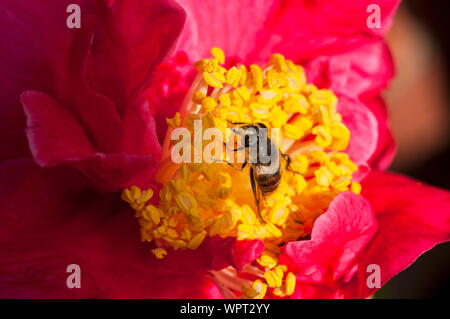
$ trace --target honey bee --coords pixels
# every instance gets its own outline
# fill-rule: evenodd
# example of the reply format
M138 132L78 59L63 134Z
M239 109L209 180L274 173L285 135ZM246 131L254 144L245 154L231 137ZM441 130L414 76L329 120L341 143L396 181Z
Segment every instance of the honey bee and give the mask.
M285 169L297 174L301 174L290 168L291 160L289 155L281 152L275 144L267 135L267 127L262 123L256 123L252 124L244 123L230 123L234 125L243 125L232 129L237 135L241 136L241 146L231 150L235 152L245 150L246 154L244 162L241 167L237 167L231 163L227 162L230 166L243 171L247 164L250 166L249 177L259 216L262 221L265 222L261 215L260 208L261 199L266 195L273 193L279 186L282 178L282 160L285 161Z

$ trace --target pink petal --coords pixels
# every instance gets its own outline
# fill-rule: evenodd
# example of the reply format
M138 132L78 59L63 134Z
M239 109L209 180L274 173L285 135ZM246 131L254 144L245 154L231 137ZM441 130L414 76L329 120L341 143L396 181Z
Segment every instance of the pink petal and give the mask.
M365 167L366 164L376 151L378 140L378 125L377 120L371 111L361 102L344 96L338 96L339 100L338 105L338 111L342 116L343 123L347 126L351 133L349 144L345 151L356 165Z
M259 35L268 16L273 9L274 1L260 0L232 0L228 1L208 0L202 1L201 6L196 0L179 0L178 2L183 8L187 14L186 24L180 39L179 45L177 49L186 52L192 61L196 61L209 56L209 51L213 46L217 46L223 49L228 56L236 56L241 58L245 61L256 49L261 49L261 43L259 41Z
M376 235L358 259L359 267L357 275L344 290L346 296L363 298L373 294L377 289L369 289L366 284L366 279L370 274L366 272L368 265L373 264L379 265L381 270L381 284L386 283L391 278L414 262L419 256L439 243L450 240L450 192L438 189L399 175L383 173L372 171L363 182L363 196L369 200L374 208L379 225L379 229Z
M187 11L187 24L181 38L179 49L184 51L194 60L205 57L212 46L219 46L230 56L238 56L246 62L260 62L268 57L271 53L278 52L282 53L293 59L309 59L319 55L342 51L356 46L367 41L372 38L380 38L385 34L392 24L392 19L399 2L398 0L386 0L377 2L381 9L381 29L368 29L366 21L370 14L367 10L368 5L374 2L369 0L353 2L339 0L329 1L312 0L294 1L231 1L224 2L213 0L203 1L202 6L198 6L196 2L191 0L179 0L180 5Z
M391 55L389 49L383 41L377 40L372 40L350 50L341 53L327 54L323 53L311 60L306 68L308 79L321 87L325 86L340 94L356 98L363 96L369 96L378 95L387 85L394 74L393 60Z
M81 174L67 168L39 169L29 159L0 163L0 175L3 177L0 184L0 204L3 208L0 214L0 294L2 298L36 297L43 298L90 298L94 297L125 298L193 298L220 297L220 293L212 282L205 276L203 271L208 265L188 254L182 255L176 261L177 269L168 268L169 261L157 261L150 252L148 245L140 242L138 226L132 212L126 209L117 196L100 196L91 190L88 182ZM66 271L69 264L78 264L81 268L81 289L68 289L65 281L69 275ZM172 251L173 259L178 253Z
M308 79L320 87L325 87L334 91L340 99L350 98L359 102L349 104L362 109L357 112L367 112L366 118L371 118L372 125L361 124L357 125L358 118L355 114L355 119L351 119L353 111L351 111L345 116L347 120L346 124L353 128L357 131L351 129L353 138L360 140L359 142L352 140L348 151L353 154L353 158L362 157L358 162L362 163L366 162L375 168L387 168L393 159L395 148L387 117L387 110L383 100L378 96L385 87L394 74L392 58L388 49L382 41L371 41L350 51L328 56L324 55L312 60L306 67ZM352 149L354 143L362 145L364 149ZM377 126L373 125L373 114L376 118ZM366 127L371 129L372 133L364 129ZM339 106L346 106L343 102ZM378 131L377 136L373 133ZM356 137L353 135L361 135Z
M388 117L388 111L384 101L381 97L374 97L372 98L368 97L365 102L377 119L378 125L378 140L376 150L372 155L368 162L373 169L382 170L386 170L390 165L394 159L397 148L392 134Z
M292 265L299 283L304 282L332 286L338 279L342 278L351 270L355 260L376 232L378 226L372 209L368 201L350 192L340 193L332 202L327 212L319 217L315 222L310 240L287 243L284 249L284 261Z
M400 0L393 0L377 1L376 4L380 6L381 12L381 29L370 29L367 25L367 18L371 15L367 11L368 5L375 3L370 0L356 1L334 0L330 1L316 0L305 0L301 1L279 1L276 12L267 20L265 27L282 40L273 47L273 51L282 53L293 59L306 60L322 55L333 54L355 48L371 39L383 37L392 25L393 17Z

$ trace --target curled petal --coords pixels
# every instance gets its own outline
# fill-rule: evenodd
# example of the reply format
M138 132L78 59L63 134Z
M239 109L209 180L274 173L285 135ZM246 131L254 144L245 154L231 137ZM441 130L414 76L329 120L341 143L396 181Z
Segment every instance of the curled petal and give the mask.
M351 133L349 144L345 152L349 155L353 162L359 166L365 166L376 150L378 139L378 124L377 120L373 114L364 104L357 100L351 99L344 96L339 96L338 111L342 116L343 123L347 126Z
M147 86L155 69L163 60L169 52L174 47L185 22L185 11L173 0L155 0L151 1L139 0L134 1L116 0L112 1L102 0L95 0L94 5L97 21L96 32L90 52L90 60L94 67L88 69L87 75L89 81L96 91L111 98L119 109L119 113L123 114L124 102L128 101L133 94Z
M2 102L0 109L0 136L2 148L0 152L0 159L4 159L30 155L24 130L25 118L20 102L20 94L25 90L41 90L51 94L59 99L67 95L68 84L65 72L67 68L66 62L69 58L69 50L72 31L66 27L67 12L65 7L74 2L70 0L54 1L50 0L34 1L23 1L5 0L0 2L0 67L3 75L0 79L0 98ZM83 13L93 12L88 0L77 1Z
M236 238L228 238L224 239L219 237L214 237L209 240L208 247L211 251L210 253L214 256L214 269L220 269L230 265L234 267L239 272L245 265L254 261L261 255L265 244L261 240L241 241L237 241Z
M340 194L332 201L327 212L317 218L312 231L311 240L291 242L285 246L283 260L294 267L298 282L302 282L332 287L337 280L344 278L349 271L351 272L356 258L372 238L377 230L378 225L372 208L367 200L350 192L345 192Z
M369 97L364 99L365 103L376 117L378 125L378 140L376 150L372 155L368 162L370 166L377 170L385 170L389 167L393 160L397 149L388 118L388 111L384 101L381 97Z
M59 165L75 167L85 174L101 191L117 191L131 185L138 185L148 188L150 179L156 169L157 160L149 155L136 155L124 153L107 154L96 152L86 132L72 112L44 93L30 91L22 94L22 101L27 117L27 135L32 153L37 163L43 167L53 167Z
M357 274L353 279L344 289L345 297L367 297L375 292L377 288L371 289L367 287L366 280L368 275L367 270L368 265L375 264L380 267L381 285L414 262L421 254L438 244L450 240L450 192L438 189L399 175L378 172L372 171L362 183L362 195L370 201L375 211L379 225L379 229L376 235L358 259L359 267Z

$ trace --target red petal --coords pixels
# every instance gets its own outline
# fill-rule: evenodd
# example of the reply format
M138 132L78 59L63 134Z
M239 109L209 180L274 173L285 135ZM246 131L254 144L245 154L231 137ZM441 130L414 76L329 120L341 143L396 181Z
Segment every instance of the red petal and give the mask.
M118 107L120 115L124 113L124 108L132 95L141 89L146 87L156 67L165 58L167 54L174 46L184 24L185 18L185 13L174 1L166 0L157 0L151 1L139 0L133 1L117 0L113 1L97 0L95 4L95 11L98 22L95 35L90 54L90 62L92 67L88 69L88 79L94 90L112 99Z
M77 172L66 168L48 169L39 169L29 160L6 162L0 165L0 175L3 177L0 184L0 204L3 208L0 214L0 297L5 298L32 297L57 298L79 297L142 298L183 298L220 297L218 290L204 274L204 269L208 266L194 255L181 254L176 261L177 266L175 270L168 267L169 261L157 261L150 252L147 244L140 243L138 226L131 211L125 209L117 196L101 196L90 190L88 182ZM66 271L69 264L78 264L81 268L81 289L68 289L65 281L69 275ZM171 251L172 259L176 259L177 253Z
M27 124L27 134L31 151L38 164L42 166L54 166L67 159L90 157L94 154L94 150L83 128L73 114L52 98L43 93L31 91L22 94L21 99L28 119Z
M72 44L71 69L75 76L73 80L73 94L75 101L75 110L82 120L96 145L96 150L105 153L125 152L133 154L150 154L158 159L160 153L153 115L149 113L149 107L139 94L150 85L150 81L156 68L174 45L183 25L185 17L184 11L172 1L161 0L151 1L116 1L110 2L97 0L95 4L96 16L87 18L83 29L77 31Z
M311 240L293 242L287 243L284 249L285 254L283 261L293 266L298 282L314 283L332 287L337 280L344 277L352 268L354 261L376 232L377 224L373 211L368 201L350 192L340 193L332 202L327 212L316 219L312 232Z
M123 153L111 154L95 153L92 157L73 159L68 159L62 164L76 168L89 178L96 188L104 192L115 192L134 185L146 189L153 185L153 176L157 168L158 163L157 159L148 155L135 155Z
M160 125L164 127L167 125L165 119L161 122L157 124L153 115L150 104L154 101L150 101L141 96L134 99L128 104L127 111L123 118L124 132L123 152L144 155L151 155L157 159L159 159L161 155L161 145L158 139L157 130Z
M107 153L121 152L123 145L123 129L120 117L126 110L132 94L148 85L153 71L174 44L183 25L185 16L183 10L171 1L158 0L154 1L117 1L105 3L95 1L96 17L88 16L94 11L84 0L80 2L82 16L87 18L82 21L82 29L76 29L72 44L71 39L75 31L65 27L67 16L66 8L70 1L61 1L56 5L51 1L43 0L36 6L9 1L3 1L0 10L2 15L0 29L8 34L0 34L2 56L1 63L8 75L0 93L3 98L3 105L0 111L1 125L5 139L1 157L8 158L18 155L28 155L23 132L24 118L19 102L19 96L22 91L31 89L46 92L63 105L73 105L96 151ZM125 129L148 132L153 130L147 122L144 129L135 121L125 121ZM153 152L156 145L151 147L133 149L132 153L158 155L157 151ZM140 109L132 104L127 113L140 113ZM151 139L152 135L146 134L145 138Z
M207 244L209 250L210 250L209 254L213 255L213 269L221 269L230 265L234 267L239 272L245 265L254 261L260 256L264 248L263 242L259 240L245 241L239 241L234 238L221 238L217 236L210 239Z
M142 94L150 101L149 106L157 124L157 133L159 141L163 143L167 129L166 118L172 118L179 109L190 87L193 80L197 74L196 70L192 68L192 64L188 59L187 55L183 52L179 52L173 57L168 59L158 66L149 88Z
M20 94L25 90L40 90L45 91L59 98L67 92L65 68L65 63L68 59L70 42L72 31L66 27L67 12L65 7L74 2L69 0L56 1L50 0L28 1L3 0L0 4L0 67L3 75L0 80L0 98L2 102L0 109L0 132L2 149L0 153L0 159L24 156L30 156L24 130L25 124L25 119L20 102ZM86 0L76 1L81 7L83 14L91 12Z
M96 150L104 153L120 152L122 147L123 125L121 121L117 107L110 99L94 90L88 82L86 78L88 59L95 33L96 21L93 16L89 16L83 23L83 28L77 30L74 35L71 47L70 64L70 70L71 100L69 105L73 104L73 109L82 122Z
M381 271L381 285L414 262L419 256L439 243L450 240L450 192L438 189L399 175L375 172L371 172L363 183L363 196L370 201L376 213L376 217L379 223L379 229L375 237L361 255L359 259L359 267L358 274L344 290L347 297L366 297L374 293L377 289L369 289L366 284L366 280L369 275L366 271L369 264L379 264Z
M37 163L44 167L50 167L62 164L75 167L88 176L97 187L104 191L117 191L132 185L137 185L148 188L150 179L156 169L157 160L149 155L133 155L124 153L106 154L96 152L91 144L88 136L74 115L68 110L51 98L43 93L35 92L27 92L22 95L22 101L28 118L27 133L31 151Z

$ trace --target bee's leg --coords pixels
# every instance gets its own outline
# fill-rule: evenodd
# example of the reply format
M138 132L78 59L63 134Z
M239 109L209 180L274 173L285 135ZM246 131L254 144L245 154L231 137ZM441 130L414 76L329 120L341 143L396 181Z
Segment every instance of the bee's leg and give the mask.
M230 166L238 170L243 171L247 164L247 162L244 162L242 166L240 167L238 167L229 162L224 160L214 159L216 162L221 162L226 163Z
M250 167L250 177L251 185L257 208L258 215L263 222L265 223L265 221L262 217L260 209L260 193L257 189L255 178L254 169L253 167Z
M245 149L245 147L240 147L233 149L229 149L227 145L227 143L223 142L223 143L225 147L226 148L234 152L240 151Z
M228 165L236 169L241 171L242 172L247 164L247 162L244 162L242 166L240 168L236 166L229 162L225 161Z
M230 129L236 134L240 136L242 136L242 134L234 128Z
M303 174L292 169L291 170L290 164L291 166L291 159L289 155L284 153L281 153L281 155L286 161L286 167L285 165L286 170L287 170L296 174L303 175Z
M233 125L242 125L244 124L249 125L252 123L240 122L234 122L227 120L227 122Z

